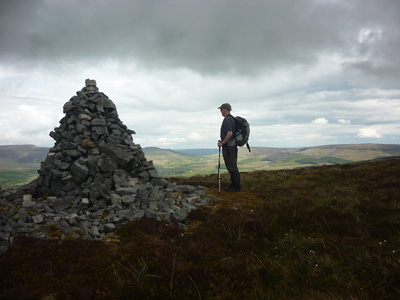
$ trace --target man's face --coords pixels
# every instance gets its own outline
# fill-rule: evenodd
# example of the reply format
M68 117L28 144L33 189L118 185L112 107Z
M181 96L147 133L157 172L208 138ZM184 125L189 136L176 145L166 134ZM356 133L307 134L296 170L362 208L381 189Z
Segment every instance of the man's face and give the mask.
M227 116L229 113L229 111L225 109L222 108L220 109L222 116L226 117L224 116Z

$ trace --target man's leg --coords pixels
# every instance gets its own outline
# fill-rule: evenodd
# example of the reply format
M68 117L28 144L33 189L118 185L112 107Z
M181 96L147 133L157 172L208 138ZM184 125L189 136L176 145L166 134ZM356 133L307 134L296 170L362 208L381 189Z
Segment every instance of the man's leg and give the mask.
M239 191L241 190L241 186L240 179L241 179L240 172L238 171L236 172L231 173L231 178L232 186L235 190Z
M240 180L240 174L237 165L237 152L238 154L237 146L226 146L224 147L223 148L223 156L227 170L229 171L231 180L231 184L229 188L225 189L227 190L232 191L240 191L241 187Z

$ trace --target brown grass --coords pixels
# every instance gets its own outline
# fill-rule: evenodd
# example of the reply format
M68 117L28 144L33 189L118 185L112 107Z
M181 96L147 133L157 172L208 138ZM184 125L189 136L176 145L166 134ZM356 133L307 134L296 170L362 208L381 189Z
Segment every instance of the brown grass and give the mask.
M0 299L328 299L398 299L400 292L400 187L398 177L400 173L400 159L289 171L261 171L242 174L243 192L237 193L217 192L218 183L216 175L169 179L181 183L207 186L213 198L210 204L189 213L190 225L184 229L177 225L146 219L133 222L118 231L109 241L59 240L47 241L23 237L17 239L12 249L0 258ZM228 185L228 178L224 174L221 184Z

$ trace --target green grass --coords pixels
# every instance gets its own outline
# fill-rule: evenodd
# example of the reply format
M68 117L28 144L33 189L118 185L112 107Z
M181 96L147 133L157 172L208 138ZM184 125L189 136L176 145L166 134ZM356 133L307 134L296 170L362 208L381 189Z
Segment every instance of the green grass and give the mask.
M259 162L263 160L260 158L246 158L248 159L243 159L238 161L238 165L240 166L241 165L245 165L250 164L255 162Z
M310 164L314 165L316 164L325 163L340 164L351 163L351 161L334 157L322 157L320 158L305 158L296 160L296 162L303 164Z
M0 185L2 188L6 188L18 186L25 184L32 181L33 180L38 177L38 174L36 169L24 169L20 170L0 170Z
M217 191L218 182L217 175L169 178L177 183L207 186L213 196L210 204L189 213L190 226L184 229L179 226L150 219L144 219L128 224L107 241L59 240L48 241L23 237L17 238L12 249L0 258L0 299L246 299L322 299L326 300L349 299L398 299L400 292L400 191L398 177L400 170L400 159L330 166L298 170L276 171L261 171L242 173L243 192L233 194ZM229 184L229 174L223 174L221 180L223 187Z

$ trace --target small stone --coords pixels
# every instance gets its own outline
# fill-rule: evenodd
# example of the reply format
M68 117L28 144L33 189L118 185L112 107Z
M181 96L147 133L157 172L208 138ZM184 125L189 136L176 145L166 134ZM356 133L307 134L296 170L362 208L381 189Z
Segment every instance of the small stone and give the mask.
M144 214L145 212L145 217L148 218L157 218L157 215L156 211L150 208L146 208L148 209L145 209Z
M32 196L30 195L24 195L23 198L23 203L22 205L24 208L28 208L36 205L36 202L32 200Z
M122 203L122 204L127 205L128 205L133 202L135 201L135 195L125 195L121 197Z
M81 181L85 180L89 173L89 170L87 166L86 165L82 165L78 159L71 167L71 173L80 181Z
M83 139L81 143L82 148L88 150L95 148L96 148L96 144L92 141L89 139Z
M110 232L114 231L116 228L114 224L112 223L108 223L104 225L104 231L109 233Z
M144 211L140 209L134 208L134 209L122 211L118 212L118 216L121 218L125 219L129 221L131 221L135 219L139 219L143 217L144 217Z
M39 214L40 215L36 215L32 217L32 218L36 225L37 224L41 224L43 221L43 216Z
M180 222L187 218L188 212L186 209L178 209L180 210L176 210L173 215L178 222Z
M97 237L100 236L99 230L98 226L93 225L91 229L92 235L93 236Z
M69 225L74 226L78 225L77 224L77 221L78 215L74 213L70 214L69 213L66 217L66 221L67 221Z
M139 189L131 187L133 188L117 188L115 192L120 196L131 195L135 195Z
M96 82L95 80L87 79L85 81L85 86L88 87L92 86L96 87Z
M111 202L113 205L117 205L121 206L122 205L122 201L120 196L114 193L113 192L110 196L111 198Z
M25 194L27 195L23 195L23 201L32 201L32 195L30 194Z

